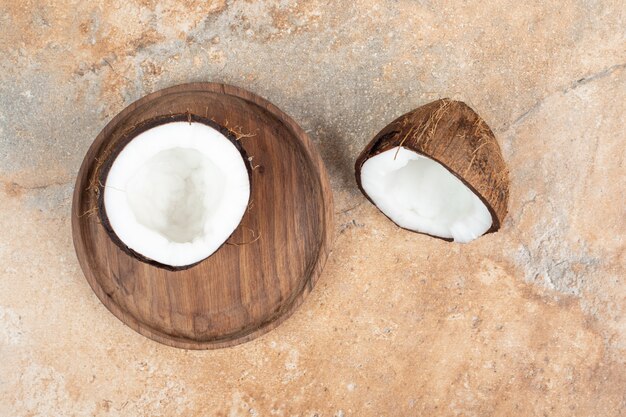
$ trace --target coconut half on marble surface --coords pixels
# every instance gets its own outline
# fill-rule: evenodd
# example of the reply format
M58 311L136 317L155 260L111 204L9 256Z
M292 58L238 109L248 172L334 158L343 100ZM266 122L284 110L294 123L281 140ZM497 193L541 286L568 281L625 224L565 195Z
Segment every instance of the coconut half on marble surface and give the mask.
M500 148L492 131L480 116L463 102L446 99L441 99L418 108L400 117L384 128L365 148L356 161L355 170L357 184L366 197L390 219L402 228L451 241L467 243L487 233L495 232L500 228L507 213L509 190L508 172Z
M209 120L181 115L177 117L168 116L149 121L136 128L122 144L108 158L104 164L100 178L99 214L108 233L118 246L135 258L171 270L186 269L207 258L222 246L239 225L248 206L250 195L249 162L236 138L226 129Z

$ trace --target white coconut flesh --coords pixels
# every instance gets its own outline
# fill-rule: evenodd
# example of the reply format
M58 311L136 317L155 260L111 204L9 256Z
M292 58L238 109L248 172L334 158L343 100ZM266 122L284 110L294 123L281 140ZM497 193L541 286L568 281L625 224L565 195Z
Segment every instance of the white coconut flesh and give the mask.
M407 229L464 243L468 242L484 234L492 226L492 218L488 209L478 196L459 179L437 161L403 147L397 147L381 153L366 160L361 169L361 184L364 191L379 209L399 226Z
M180 267L196 263L210 256L225 242L240 223L248 204L250 195L250 184L248 172L242 155L232 142L212 127L198 122L172 122L151 128L132 139L114 160L106 179L104 195L104 206L111 228L123 243L132 250L159 263L175 267Z

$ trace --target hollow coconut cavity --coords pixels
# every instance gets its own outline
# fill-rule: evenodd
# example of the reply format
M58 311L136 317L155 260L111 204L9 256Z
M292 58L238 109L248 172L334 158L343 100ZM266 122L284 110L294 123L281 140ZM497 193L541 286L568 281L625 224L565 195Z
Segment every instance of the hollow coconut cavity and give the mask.
M405 148L396 147L381 153L367 160L361 170L361 180L362 188L377 207L396 224L403 228L464 243L472 240L485 233L492 225L491 215L485 205L466 185L439 163L432 159Z
M508 173L497 142L492 132L483 120L464 103L447 99L443 99L428 104L402 116L383 129L366 147L356 161L355 169L357 182L364 194L390 219L402 228L457 242L467 243L486 233L497 231L507 213L508 195Z
M197 263L213 254L230 236L239 225L248 205L250 194L250 180L244 157L233 141L209 125L198 122L177 121L158 125L139 134L124 146L110 166L104 183L103 206L108 225L123 245L142 257L168 267L183 268Z

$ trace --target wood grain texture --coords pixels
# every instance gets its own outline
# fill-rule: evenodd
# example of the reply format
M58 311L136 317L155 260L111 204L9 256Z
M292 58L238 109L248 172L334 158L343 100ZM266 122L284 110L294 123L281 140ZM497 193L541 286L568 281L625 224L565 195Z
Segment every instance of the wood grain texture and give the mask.
M396 119L379 132L360 154L355 164L356 181L363 194L367 196L361 185L361 169L366 160L387 150L400 146L426 156L440 163L464 183L485 203L491 214L493 222L491 227L486 233L498 231L506 216L509 196L509 180L508 171L496 138L490 128L478 114L463 102L446 99L440 99L420 107Z
M97 137L86 155L78 175L73 197L72 222L74 244L79 261L89 284L106 307L123 322L143 335L165 344L186 349L208 349L232 346L252 339L276 327L294 311L312 289L322 270L332 244L333 206L329 181L321 158L305 132L289 117L269 102L240 88L214 83L192 83L173 87L150 94L127 107L110 122ZM172 271L138 260L114 243L102 225L95 209L101 192L98 180L102 166L116 147L135 127L152 119L176 114L187 114L209 119L229 129L239 140L246 154L251 157L251 201L240 225L225 245L207 259L186 270ZM250 244L254 232L261 238Z

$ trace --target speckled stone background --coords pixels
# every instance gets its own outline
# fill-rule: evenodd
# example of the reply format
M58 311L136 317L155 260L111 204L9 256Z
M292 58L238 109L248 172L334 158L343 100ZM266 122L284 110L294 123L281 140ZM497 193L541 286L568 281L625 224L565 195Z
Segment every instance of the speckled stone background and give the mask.
M138 1L121 0L108 2L4 0L0 7L0 416L626 416L626 7L623 1L564 0L559 2L387 0ZM331 175L337 211L335 247L317 287L298 311L279 328L252 342L220 351L183 351L157 344L128 329L102 306L83 277L74 254L70 229L70 200L78 167L93 138L118 111L147 93L179 83L204 80L230 83L250 90L277 104L303 126L319 147ZM352 179L353 160L367 141L395 116L440 97L460 98L475 108L495 130L511 172L510 214L500 232L462 246L399 230L361 196Z

